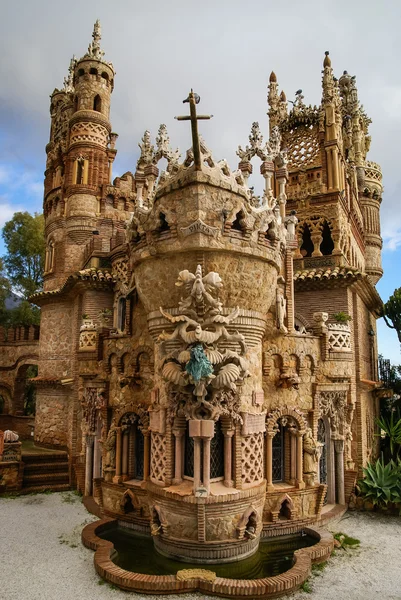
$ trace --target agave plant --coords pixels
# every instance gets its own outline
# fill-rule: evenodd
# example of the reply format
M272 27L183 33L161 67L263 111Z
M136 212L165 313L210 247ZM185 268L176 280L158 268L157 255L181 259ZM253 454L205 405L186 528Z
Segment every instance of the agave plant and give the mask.
M390 450L392 456L394 456L395 450L399 453L401 448L401 418L395 418L394 412L392 412L389 419L382 417L376 420L377 424L380 428L385 433L389 440Z
M388 503L401 504L401 462L398 458L397 462L391 459L388 464L384 465L384 461L383 456L374 463L369 463L363 468L364 478L358 482L358 487L362 496L366 499L371 501L375 505L382 507L386 507Z

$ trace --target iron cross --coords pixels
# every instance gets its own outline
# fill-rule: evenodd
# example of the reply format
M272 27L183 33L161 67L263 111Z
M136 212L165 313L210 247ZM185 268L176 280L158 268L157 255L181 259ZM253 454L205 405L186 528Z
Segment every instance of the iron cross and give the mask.
M175 117L177 120L182 121L190 120L191 124L193 147L195 170L201 170L201 156L200 143L198 131L198 127L197 120L207 120L211 119L213 115L196 115L196 106L200 101L199 95L193 92L193 89L191 89L188 98L183 101L183 103L189 102L190 106L190 115L183 116L179 116Z

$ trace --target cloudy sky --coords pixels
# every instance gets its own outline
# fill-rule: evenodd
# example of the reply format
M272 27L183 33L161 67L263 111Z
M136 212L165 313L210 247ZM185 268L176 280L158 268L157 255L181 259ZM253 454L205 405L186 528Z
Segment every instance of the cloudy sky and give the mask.
M335 0L323 2L319 0L276 2L265 0L155 0L148 2L133 0L71 0L64 2L57 0L0 0L2 18L0 26L0 227L17 210L41 211L45 152L49 131L49 96L55 87L61 87L72 55L83 56L90 41L94 21L99 18L102 24L102 46L116 70L111 116L113 128L119 135L115 174L135 169L139 142L144 130L149 128L155 137L160 122L167 125L172 144L183 151L191 145L189 124L175 121L174 116L188 110L181 104L191 87L202 96L202 112L214 114L214 120L202 123L201 130L216 159L226 158L234 169L238 160L234 153L238 145L246 143L252 122L257 120L267 133L266 96L269 73L274 70L289 99L293 98L297 89L303 88L306 103L319 104L321 95L321 70L325 50L329 50L334 70L338 78L344 69L356 76L360 99L373 122L371 126L372 142L369 158L382 164L385 188L382 207L383 263L385 274L378 288L384 300L401 284L401 213L400 209L401 173L398 148L401 137L401 37L399 33L401 6L400 0ZM395 363L401 362L399 344L394 333L379 323L379 349Z

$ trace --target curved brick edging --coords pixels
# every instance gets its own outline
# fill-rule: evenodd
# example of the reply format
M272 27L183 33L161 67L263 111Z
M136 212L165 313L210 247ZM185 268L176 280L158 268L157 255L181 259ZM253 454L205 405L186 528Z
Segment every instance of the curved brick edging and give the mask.
M295 562L292 568L280 575L266 578L251 580L232 579L217 577L213 582L200 579L178 580L176 575L168 575L160 576L134 573L120 568L112 562L114 546L111 542L99 538L97 534L117 525L117 520L106 518L87 525L82 532L82 541L85 546L95 550L94 561L96 572L105 580L125 590L147 593L177 593L198 591L221 596L228 596L241 599L245 596L258 596L264 598L273 598L295 590L310 576L312 563L325 562L330 556L334 543L333 537L328 531L305 528L305 532L319 540L315 545L294 551Z

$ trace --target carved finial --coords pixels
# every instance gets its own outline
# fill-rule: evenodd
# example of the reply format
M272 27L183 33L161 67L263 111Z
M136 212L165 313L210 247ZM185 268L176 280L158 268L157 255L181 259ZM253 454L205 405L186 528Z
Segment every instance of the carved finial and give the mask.
M324 67L331 67L331 60L329 56L329 51L325 51L325 58L323 64Z
M101 25L99 20L97 19L94 25L92 36L93 40L90 44L88 48L88 56L89 56L98 60L102 60L104 55L104 51L102 51L100 47L101 33Z
M277 78L275 73L274 72L273 70L270 75L269 80L271 83L275 83L277 82Z
M281 91L280 96L280 101L283 102L287 102L287 100L286 95L284 91Z
M73 80L74 74L74 69L77 61L75 56L74 54L71 60L70 59L70 64L68 70L68 75L64 80L64 90L67 94L68 93L74 92Z

